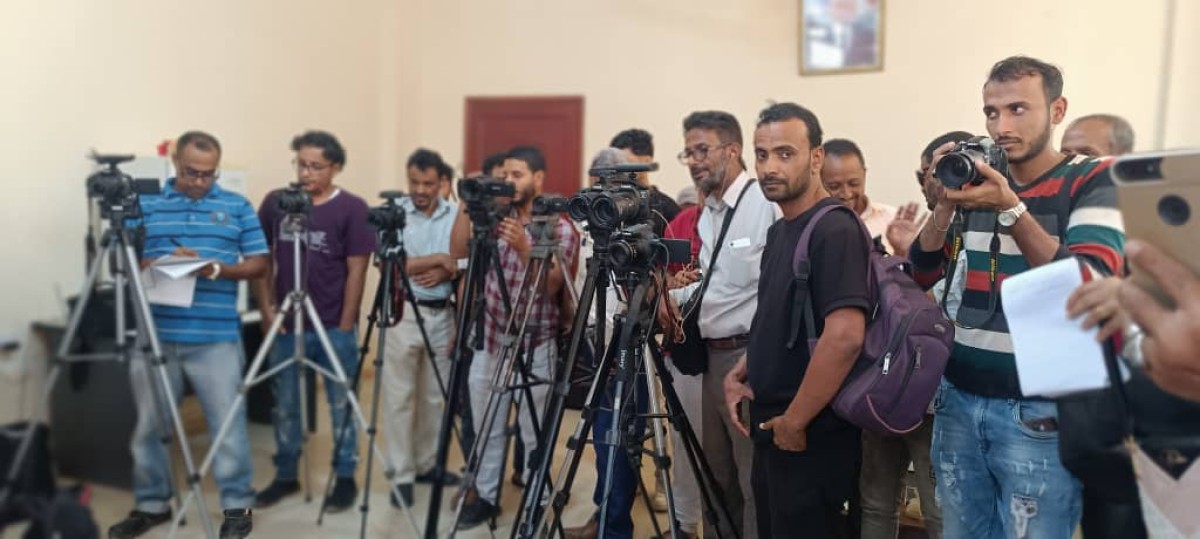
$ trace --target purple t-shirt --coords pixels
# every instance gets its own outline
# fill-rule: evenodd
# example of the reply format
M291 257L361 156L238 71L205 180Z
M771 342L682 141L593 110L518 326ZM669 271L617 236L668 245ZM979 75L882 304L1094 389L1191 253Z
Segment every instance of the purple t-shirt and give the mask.
M341 319L345 286L348 274L347 257L373 254L376 244L375 230L367 222L368 207L364 200L343 189L339 189L333 197L313 207L306 223L307 233L307 246L301 245L301 275L322 323L328 328L336 328ZM267 243L271 245L275 264L275 290L277 307L293 289L294 263L292 233L282 230L286 214L279 209L277 201L278 191L273 191L266 196L258 211ZM290 317L285 325L291 327Z

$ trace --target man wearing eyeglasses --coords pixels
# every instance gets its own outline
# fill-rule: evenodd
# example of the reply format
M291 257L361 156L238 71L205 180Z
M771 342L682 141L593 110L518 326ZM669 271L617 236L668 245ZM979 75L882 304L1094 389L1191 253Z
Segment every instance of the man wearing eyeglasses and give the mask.
M184 374L200 401L209 425L220 425L234 404L240 387L244 360L240 337L240 320L236 307L237 281L262 276L267 268L267 245L253 208L243 196L223 189L216 183L221 152L219 143L211 134L191 130L178 138L173 159L178 176L168 181L162 194L141 197L146 235L142 267L165 255L200 257L214 261L198 271L192 305L187 307L151 305L172 385L172 392L177 398L182 394ZM170 519L170 476L167 453L160 440L156 389L143 358L135 356L129 367L139 417L130 446L134 461L133 484L135 507L128 517L110 528L109 538L133 538ZM235 415L229 431L216 454L214 470L225 518L220 530L221 537L246 537L252 529L250 508L254 494L250 482L253 472L245 413Z
M702 378L702 445L741 537L757 537L754 496L750 481L753 445L749 438L743 436L725 412L724 378L745 353L750 325L756 311L761 260L768 229L781 215L779 207L766 199L761 188L753 184L741 156L743 140L739 123L730 113L717 111L693 112L683 121L685 148L677 157L687 167L698 189L707 192L697 226L701 247L699 261L704 278L711 280L703 294L698 321L700 332L708 347L708 367ZM670 291L670 301L682 306L701 289L701 282ZM714 266L712 259L726 216L733 213ZM717 536L711 522L707 523L704 537Z
M346 163L345 149L333 135L322 131L309 131L294 138L290 147L296 154L294 162L299 181L312 198L313 205L306 224L305 248L301 250L303 286L313 303L346 377L353 379L359 367L356 331L369 257L375 251L376 237L367 222L368 206L363 199L335 185L334 180ZM256 496L256 507L267 507L300 490L297 471L302 439L299 394L299 368L294 364L277 373L273 379L273 390L276 401L273 420L276 442L276 478ZM285 215L278 207L279 190L266 197L259 210L265 234L274 251L273 272L257 282L255 291L262 313L263 328L269 327L277 314L275 309L293 289L293 236L279 229ZM326 501L331 512L344 511L353 505L357 492L354 476L357 460L357 431L352 421L334 459L335 487ZM331 415L334 439L341 433L346 416L347 394L344 387L326 380L325 387ZM306 328L304 356L331 370L330 360L311 326ZM272 368L294 356L294 339L282 336L276 341L270 357ZM290 318L280 329L284 334L292 330Z

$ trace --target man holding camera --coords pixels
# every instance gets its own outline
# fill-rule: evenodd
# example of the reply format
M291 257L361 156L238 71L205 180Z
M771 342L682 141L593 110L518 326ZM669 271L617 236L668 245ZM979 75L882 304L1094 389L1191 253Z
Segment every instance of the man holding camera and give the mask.
M310 131L293 138L291 146L299 181L313 204L305 223L301 265L302 285L314 305L345 375L353 381L359 367L356 330L368 262L376 247L376 236L367 221L368 207L364 200L336 186L333 182L346 163L345 149L333 135L322 131ZM256 507L267 507L300 490L297 471L302 439L299 395L300 369L293 363L273 377L275 404L273 420L277 450L275 457L276 478L256 496ZM255 292L263 317L263 328L269 328L277 315L276 309L297 283L293 283L293 233L280 230L287 213L280 206L281 190L267 195L258 211L266 236L274 251L274 272L256 282ZM352 421L346 425L347 393L343 386L326 379L325 387L330 409L333 437L336 441L344 426L349 429L335 457L336 484L326 502L331 512L344 511L353 505L357 492L354 476L357 460L357 432ZM287 333L293 329L291 317L284 322L270 357L270 364L274 367L293 357L295 342ZM329 368L334 358L328 357L315 331L306 328L303 355Z
M267 272L267 248L257 217L247 199L216 184L221 147L213 135L191 130L178 138L173 159L177 177L169 180L162 194L140 197L146 234L142 266L148 266L157 258L167 255L207 258L214 262L197 271L193 304L189 307L151 306L171 381L172 395L182 396L184 374L200 401L211 429L220 424L232 408L240 389L244 359L236 301L238 280L257 278ZM160 421L156 384L144 358L135 357L129 368L139 417L130 446L134 462L133 486L136 507L127 518L109 528L109 538L133 538L170 519L169 456L160 440ZM236 415L217 452L214 468L225 519L220 529L221 538L242 538L252 530L251 509L254 493L249 481L253 475L245 412Z
M533 220L533 202L542 192L546 171L545 159L539 149L529 146L519 146L509 151L504 162L505 179L514 186L510 213L501 221L496 231L499 266L511 306L505 305L500 282L495 271L488 271L485 284L484 331L485 349L477 353L470 367L469 382L473 413L479 444L485 444L472 495L468 493L457 528L461 530L472 528L497 516L499 512L499 485L504 465L508 412L512 397L507 388L492 389L492 381L498 369L506 368L499 362L511 309L517 307L517 301L528 302L527 294L534 294L525 332L526 341L518 344L524 352L514 359L524 361L533 380L553 381L553 367L557 354L557 339L560 333L559 296L565 280L572 278L578 245L573 226L563 216L552 216L559 249L568 268L562 268L554 258L540 289L522 291L520 287L531 260L533 239L527 228ZM518 421L528 463L538 443L529 409L540 419L543 415L549 389L545 383L530 387L533 402L525 402L525 391L517 390L520 407ZM466 231L459 229L470 224L460 219L452 238L464 242L451 248L453 252L465 252ZM496 411L489 426L483 424L488 404L494 390L499 391Z
M443 388L449 390L450 363L448 346L455 324L451 295L453 291L452 280L457 273L456 264L449 254L450 233L457 211L456 204L439 196L443 163L439 155L427 149L419 149L408 158L407 168L409 196L398 203L407 216L402 236L407 256L406 271L412 287L404 292L413 296L405 301L401 320L397 326L387 329L389 347L384 351L386 366L383 370L385 432L389 454L395 468L400 498L391 500L393 506L411 505L413 501L413 483L431 483L443 402ZM443 482L449 485L458 484L458 477L446 471ZM410 301L416 303L422 317L424 335ZM433 354L429 357L426 347L426 335Z
M916 280L926 287L935 284L958 257L957 244L966 250L966 278L946 285L962 291L962 302L955 316L955 345L936 404L931 456L936 468L938 497L942 505L944 534L948 537L1070 537L1080 519L1080 484L1063 466L1059 458L1057 409L1053 401L1023 396L1019 385L1005 315L999 308L1002 279L1060 259L1076 257L1093 272L1108 274L1122 271L1123 231L1107 161L1064 156L1049 144L1056 125L1062 121L1067 109L1060 69L1036 59L1016 55L994 64L982 90L987 131L1006 155L1011 179L999 171L1004 159L985 151L987 142L968 141L964 146L977 152L947 156L955 144L948 144L934 152L935 177L924 185L937 204L910 252ZM965 171L968 182L959 189L944 186L954 172ZM956 170L938 165L947 157L974 165ZM951 221L962 211L962 229Z

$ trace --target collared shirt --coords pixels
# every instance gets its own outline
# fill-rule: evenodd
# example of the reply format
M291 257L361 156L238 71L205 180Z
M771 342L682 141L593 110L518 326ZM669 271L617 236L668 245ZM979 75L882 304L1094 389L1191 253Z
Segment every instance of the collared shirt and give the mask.
M497 241L499 261L506 291L514 309L525 293L536 293L529 312L525 335L529 344L535 348L558 337L560 301L558 297L548 297L545 293L545 279L538 291L521 289L526 272L527 264L522 262L517 251L502 238ZM495 270L490 270L487 275L485 289L485 338L487 350L491 355L496 353L502 348L504 332L511 316L504 303ZM575 228L567 218L561 216L556 223L555 234L564 260L568 267L563 269L565 279L573 279L570 269L578 253L579 240ZM524 231L531 246L534 242L527 225ZM521 308L528 303L526 295ZM534 277L530 274L530 286Z
M436 207L430 216L415 208L410 198L403 198L399 205L406 213L406 225L402 232L402 236L406 253L410 258L449 253L449 247L451 232L457 213L457 206L454 202L435 198ZM452 282L447 281L430 288L411 283L412 294L419 300L444 300L450 297L453 290Z
M241 258L267 254L268 250L262 229L254 209L243 196L221 188L218 181L203 198L194 200L176 190L173 177L167 183L161 195L145 195L140 200L146 232L143 258L152 259L171 254L179 245L193 250L203 259L214 259L224 265L237 264ZM207 343L238 340L240 336L240 319L237 309L238 282L232 280L197 278L192 306L187 308L152 304L152 311L160 339L166 342Z
M738 198L751 178L744 170L727 189L720 200L710 194L706 199L696 228L701 242L699 260L704 276L712 279L704 296L698 321L701 334L705 339L720 339L748 334L756 310L761 260L766 243L768 228L783 215L778 206L767 199L758 185L749 186L738 207ZM737 207L716 263L715 271L709 268L714 245L718 237L727 212L732 210ZM690 295L699 289L700 283L693 283L686 287L671 291L673 299L682 306Z
M878 203L868 200L868 206L860 215L861 220L863 221L872 237L873 238L881 238L884 245L887 249L889 253L896 253L895 249L887 239L886 233L889 225L895 219L897 212L897 208L889 205Z

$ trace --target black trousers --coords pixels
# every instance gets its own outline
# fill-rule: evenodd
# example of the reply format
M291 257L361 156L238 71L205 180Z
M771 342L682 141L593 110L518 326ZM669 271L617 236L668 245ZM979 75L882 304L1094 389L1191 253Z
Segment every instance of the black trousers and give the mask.
M784 451L767 441L769 433L757 432L751 481L757 505L757 521L759 536L763 538L825 538L852 539L858 537L860 513L857 484L861 462L861 431L853 427L826 432L809 433L807 450L803 452Z

